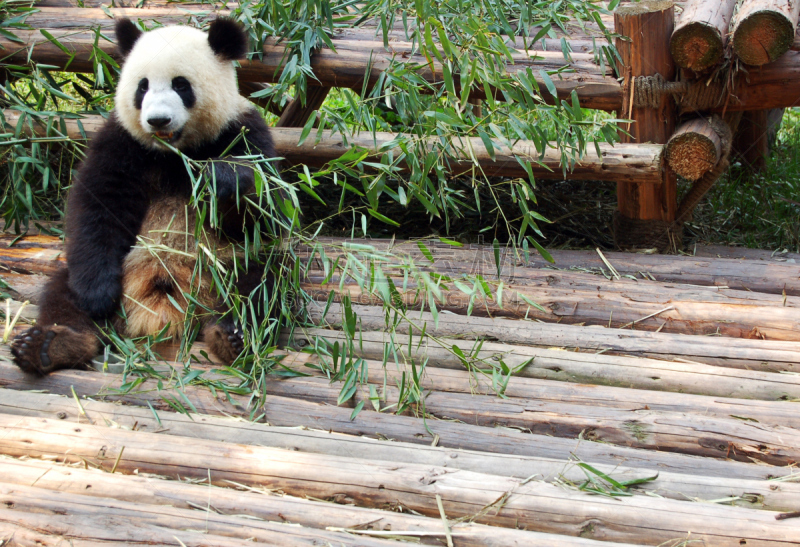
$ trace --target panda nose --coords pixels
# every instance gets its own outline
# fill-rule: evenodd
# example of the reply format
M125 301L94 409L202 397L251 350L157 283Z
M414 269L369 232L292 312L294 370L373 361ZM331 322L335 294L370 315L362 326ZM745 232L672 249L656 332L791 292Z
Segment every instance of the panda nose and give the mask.
M171 122L171 118L165 117L155 117L147 119L148 124L157 129L162 128L166 126Z

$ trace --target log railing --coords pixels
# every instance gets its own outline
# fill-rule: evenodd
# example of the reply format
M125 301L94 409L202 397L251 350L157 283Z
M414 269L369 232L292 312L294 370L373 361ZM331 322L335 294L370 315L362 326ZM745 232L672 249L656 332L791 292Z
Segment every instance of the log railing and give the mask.
M453 174L470 171L474 166L473 157L488 176L526 177L527 173L516 158L530 161L533 173L538 179L561 179L566 178L561 168L561 155L555 146L549 146L541 157L532 142L520 141L511 147L496 145L493 160L481 138L473 137L453 142L454 158L450 165ZM633 183L659 183L662 145L648 144L619 144L615 146L600 144L600 157L592 147L566 176L571 179L625 181ZM274 144L279 154L291 163L300 163L315 167L319 167L342 156L352 146L375 152L376 157L389 151L380 148L397 138L397 134L381 132L374 134L365 134L348 139L346 145L343 136L325 130L318 141L313 133L299 146L302 128L277 127L272 130ZM79 119L66 119L67 137L74 139L91 138L105 121L98 115L87 115ZM47 129L43 124L33 121L24 125L23 132L31 136L47 136ZM14 129L20 121L20 112L6 109L3 113L8 128ZM396 147L395 158L402 152Z

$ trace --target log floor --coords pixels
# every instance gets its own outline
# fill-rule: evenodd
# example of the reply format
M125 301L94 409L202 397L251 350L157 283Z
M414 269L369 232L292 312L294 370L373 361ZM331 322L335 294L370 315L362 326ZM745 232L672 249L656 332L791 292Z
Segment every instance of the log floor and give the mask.
M383 329L383 311L366 299L353 307L361 321L362 339L356 350L363 363L363 381L347 404L337 405L341 387L312 368L319 358L301 350L320 338L341 340L342 311L336 303L323 318L324 299L311 315L314 326L282 336L283 364L308 376L268 376L256 398L182 381L195 378L234 384L220 365L204 357L199 343L190 366L168 360L152 365L165 374L162 383L149 379L130 387L135 376L84 370L61 371L45 378L28 377L12 364L7 345L0 345L0 545L306 545L579 546L624 545L737 547L800 545L800 264L793 255L750 254L715 248L680 257L570 251L554 252L555 266L536 256L525 259L502 254L500 275L511 303L515 293L543 306L535 317L485 305L483 316L466 316L466 307L454 299L435 323L428 312L410 312L392 340ZM45 278L62 258L57 238L0 236L0 277L20 300L30 299L15 328L36 318L35 300ZM494 249L477 246L459 249L430 246L432 271L452 276L480 273L491 282L498 282ZM497 379L470 370L440 343L518 369L498 395ZM396 414L402 376L415 373L409 363L426 363L419 382L424 400ZM311 260L306 288L326 297L329 287L320 283ZM384 360L387 346L398 357Z

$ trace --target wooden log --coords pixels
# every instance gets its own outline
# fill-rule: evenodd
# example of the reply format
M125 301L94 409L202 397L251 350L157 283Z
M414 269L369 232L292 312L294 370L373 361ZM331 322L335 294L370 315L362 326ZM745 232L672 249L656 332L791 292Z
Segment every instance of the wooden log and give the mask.
M742 166L746 169L753 172L760 172L766 167L766 163L769 156L769 147L768 134L769 126L768 117L771 110L759 110L755 111L744 112L735 136L732 150L736 159L741 162Z
M697 246L695 256L670 256L636 253L602 252L605 258L620 275L680 284L708 286L742 291L794 296L800 296L800 255L721 246ZM493 245L472 243L456 246L433 239L421 241L433 258L433 265L437 271L450 275L479 274L488 279L510 282L521 279L535 278L543 273L553 274L553 269L589 271L609 276L609 267L596 251L548 250L555 262L551 263L535 252L528 252L508 246L501 246L497 260ZM379 257L381 253L390 251L397 256L412 259L420 266L430 262L415 241L363 238L320 237L316 240L325 246L329 256L337 251L352 251L352 245L370 246ZM311 256L312 247L299 250L301 258Z
M679 175L693 182L717 165L723 154L721 139L708 121L703 118L696 118L682 124L670 138L665 148L665 156L671 168Z
M0 462L5 484L27 485L35 483L37 488L142 504L173 506L180 509L199 509L210 506L214 513L244 515L262 520L324 529L328 527L348 529L357 538L359 529L367 539L372 532L378 537L384 536L418 538L421 543L439 545L444 534L441 520L394 512L303 499L290 496L275 496L170 480L160 480L131 475L112 474L57 465L31 460L25 461L4 459ZM562 547L599 547L603 545L593 540L465 523L450 523L455 544L465 547L521 547L534 544ZM214 500L209 503L210 491Z
M177 540L174 530L152 529L139 529L134 532L127 526L117 521L110 521L100 516L81 518L78 522L70 518L56 515L30 514L24 515L5 509L0 509L0 522L3 528L0 537L3 541L14 540L9 545L30 547L62 547L66 545L81 547L94 547L119 546L122 538L133 536L131 542L121 544L135 545L143 544L188 547L251 547L253 542L189 531L180 534Z
M800 51L791 51L782 55L775 61L761 67L757 70L750 70L745 73L741 73L734 82L733 91L736 100L731 99L726 106L722 105L712 110L719 112L724 110L728 112L741 111L764 110L793 107L800 103Z
M722 245L698 245L693 251L695 257L715 259L723 259L741 262L745 260L748 265L757 265L757 261L768 263L778 263L792 266L800 262L800 253L796 253L790 252L786 249L776 249L772 251L761 249L752 249L748 248ZM773 292L766 289L758 289L764 292Z
M793 428L749 423L746 418L720 417L655 410L644 404L635 409L622 409L518 398L501 399L493 395L433 391L425 393L424 404L419 404L414 410L434 418L459 420L466 423L488 427L507 427L518 428L535 434L574 439L585 438L617 445L708 457L727 457L741 461L759 461L779 466L795 465L800 459L800 431ZM268 393L302 398L316 402L335 404L343 386L340 382L333 385L325 378L303 378L272 383L266 388ZM379 404L383 410L391 412L398 405L400 391L393 383L379 390L379 401L371 398L368 391L357 392L354 401L368 407L372 404Z
M739 399L786 400L800 397L800 379L790 374L778 374L717 367L695 363L690 364L599 354L591 354L487 342L483 342L477 352L476 342L445 338L434 341L426 338L413 340L412 350L408 352L409 342L407 335L363 331L359 333L359 342L353 350L362 358L383 361L388 343L390 348L389 359L393 359L391 349L420 363L426 360L427 365L462 370L465 364L450 350L455 345L465 354L488 363L503 361L513 370L525 364L516 374L525 377L661 391L682 392ZM314 337L322 337L332 342L346 339L343 332L320 329L305 329L295 332L288 342L298 349L313 346Z
M198 530L211 535L206 544L211 546L215 536L243 541L248 540L275 546L317 546L321 544L384 547L396 545L393 541L314 529L219 514L212 510L202 511L164 506L158 506L84 495L23 485L0 484L0 527L8 523L36 532L43 532L66 539L94 539L84 531L79 531L85 523L89 529L107 529L116 533L117 541L165 545L179 545L186 530ZM194 532L188 536L196 541L201 534ZM151 533L159 534L160 538L152 537ZM100 537L109 538L108 532Z
M426 366L420 377L420 386L429 390L448 393L494 395L500 390L504 397L511 401L518 399L607 408L632 412L647 410L689 414L697 414L726 420L732 417L746 421L778 426L800 429L800 419L793 404L782 401L769 401L713 397L688 393L672 393L607 386L589 385L516 376L510 378L502 390L493 382L491 374L485 375L480 372L430 366ZM384 366L383 361L367 359L368 383L383 386L387 380L390 385L401 385L403 371L409 378L413 373L410 366L402 363ZM297 378L278 383L284 391L274 391L278 395L303 397L306 381L311 382L309 389L316 386L317 378ZM308 374L308 363L318 364L320 360L317 355L290 352L281 363Z
M502 476L527 477L535 475L548 482L565 480L580 483L587 477L574 462L549 458L514 456L397 442L389 442L325 432L268 426L264 424L198 415L191 417L171 412L159 412L157 421L150 408L140 408L88 400L82 400L83 415L73 400L65 397L0 390L2 394L1 410L6 414L64 419L79 423L91 423L101 427L105 424L115 424L120 427L202 439L288 449L319 454L358 455L371 460L435 465ZM792 511L800 508L800 484L737 478L705 477L659 471L657 479L633 487L632 492L648 492L672 499L687 500L707 500L731 498L734 505L780 511ZM270 514L281 512L287 520L311 527L324 527L335 521L320 520L312 506L301 509L279 503L267 503ZM625 481L653 476L653 470L587 462L617 480ZM25 474L28 462L17 471L8 471L1 460L0 469L6 483L29 484L42 473L41 464ZM274 380L268 383L271 394L294 387L302 390L303 384ZM471 532L474 543L485 545L490 535L478 525ZM385 516L368 514L357 517L357 522L387 521ZM415 523L413 528L397 528L403 523L388 521L392 529L424 529L425 522ZM54 489L63 489L58 483L38 481L37 486ZM160 501L114 495L118 499L150 503ZM108 495L94 486L91 495L102 496ZM225 512L216 495L214 508ZM315 396L320 396L322 389L315 389ZM343 511L342 518L354 518ZM261 518L265 515L247 513Z
M679 67L697 72L702 72L718 64L722 61L727 40L728 29L737 0L721 0L717 2L702 0L690 0L684 3L683 9L670 40L670 51L675 62Z
M314 78L309 78L308 84L326 87L347 87L358 90L363 88L366 74L368 87L374 86L384 71L400 62L414 64L419 76L432 83L443 82L441 65L435 61L432 67L425 57L414 53L414 46L410 43L393 43L389 52L381 42L334 39L335 52L324 47L312 55L311 62ZM13 32L21 42L0 38L0 45L7 50L5 59L7 63L26 65L30 62L52 65L73 72L93 72L92 54L95 42L95 32L61 28L52 30L51 34L70 54L37 31L20 30ZM569 99L573 91L578 94L582 107L606 110L618 110L621 104L621 87L612 74L594 64L592 54L572 54L574 72L562 72L558 78L553 79L558 100ZM273 39L264 45L262 58L239 62L238 80L272 83L278 81L287 60L285 46ZM531 69L535 76L542 70L561 70L565 63L561 51L536 52L535 58L525 54L513 54L507 69L510 74ZM101 39L97 45L102 50L114 58L116 51L114 43ZM557 99L550 95L542 79L541 86L543 100L553 102ZM485 96L484 88L477 86L470 93L477 99ZM76 9L60 16L65 22L78 12L85 11ZM103 33L113 40L113 31ZM101 20L111 22L103 13Z
M270 85L258 82L247 82L243 81L239 83L239 90L242 95L252 102L263 108L267 108L271 114L281 117L282 111L274 101L264 98L257 98L252 97L253 94L262 91Z
M578 326L471 316L467 322L462 315L439 314L437 322L429 311L408 313L410 321L402 320L396 325L396 331L405 333L412 329L415 334L421 334L423 325L430 336L476 340L495 340L500 343L577 350L592 353L615 354L684 362L694 362L726 367L766 372L800 372L800 365L797 361L800 345L795 342L783 342L684 335L604 328L586 328ZM360 328L366 331L386 330L386 316L382 307L353 305L352 309L358 316ZM341 306L332 305L323 319L324 303L308 307L310 320L319 326L341 328L342 322Z
M732 40L734 49L738 57L745 63L756 66L760 66L775 61L789 49L795 38L800 7L800 3L792 0L744 0L737 11L733 24Z
M775 521L774 514L744 508L712 506L638 496L620 499L587 496L545 483L500 477L431 466L383 464L350 457L322 456L261 447L246 446L107 428L99 429L47 420L0 416L0 422L5 434L0 440L0 450L7 455L37 457L54 454L65 461L89 463L128 474L135 471L166 476L210 480L212 484L226 484L228 480L247 485L280 489L289 494L348 500L365 506L398 505L428 516L438 516L437 493L449 518L470 517L476 522L581 537L655 545L691 533L692 538L725 547L741 545L739 541L767 545L795 545L800 533L800 523L789 520Z
M672 81L675 72L673 60L669 52L670 39L674 28L674 11L672 2L647 0L639 3L620 6L614 13L615 33L631 39L618 38L616 45L620 55L620 71L632 86L632 78L659 74L667 81ZM670 169L663 169L661 185L649 187L623 182L617 184L618 216L615 223L615 242L623 248L651 247L656 246L662 251L675 246L669 225L675 220L677 208L677 178ZM665 143L674 132L676 120L675 107L672 97L667 94L662 97L659 108L637 107L631 104L622 116L634 120L620 136L622 142L643 142Z
M554 274L552 285L514 284L504 285L502 302L497 302L494 295L470 294L445 286L437 300L437 309L464 315L472 307L472 315L537 320L573 324L631 328L695 335L719 335L742 338L759 338L773 340L800 341L800 308L779 306L715 294L699 289L656 292L664 287L652 286L653 291L647 294L641 290L643 283L609 282L596 282L590 287L580 287L585 280L573 280L567 283L558 283L566 274ZM325 302L332 296L337 303L346 295L355 303L365 305L378 305L383 302L376 293L362 289L355 281L340 284L337 275L328 283L322 283L324 277L321 273L307 278L300 286L314 300ZM412 310L428 309L427 295L412 283L408 283L405 290L398 291L398 298ZM535 307L529 303L534 302L540 307Z
M549 145L542 158L532 141L519 141L511 148L498 144L494 146L494 160L483 142L478 136L452 143L451 153L455 156L449 165L453 176L471 171L474 167L473 158L477 159L486 174L492 176L528 177L527 172L516 158L529 159L534 175L538 178L585 180L628 180L634 182L658 182L662 145L616 145L600 144L601 155L597 156L594 148L575 164L574 169L565 176L561 167L561 154L556 147ZM328 130L322 132L319 139L310 136L303 144L298 146L302 128L276 127L271 132L276 150L291 163L319 167L340 157L353 147L373 151L376 158L389 151L380 149L382 145L397 140L398 134L379 132L373 135L360 135L349 138L347 146L340 135ZM78 120L66 119L67 136L74 139L91 138L99 129L103 122L101 116L87 116ZM25 133L29 135L44 135L46 128L37 123L32 122L25 125ZM19 112L7 110L3 114L9 127L16 128L20 118ZM397 146L393 150L396 158L403 154Z
M364 437L387 439L429 447L437 434L443 460L425 459L426 463L449 465L448 450L457 449L502 455L508 458L521 457L545 458L562 461L572 454L584 461L605 465L629 467L696 476L762 481L787 475L787 471L777 467L675 454L648 451L593 442L585 439L581 442L526 433L511 429L488 428L449 421L430 421L426 423L412 417L362 411L352 420L350 409L275 396L267 397L258 413L272 426L303 427ZM175 411L162 397L155 381L144 381L135 393L120 393L120 376L72 370L64 370L43 378L32 378L25 375L16 367L0 362L0 386L16 390L45 390L51 393L73 397L73 390L78 396L97 397L142 407L152 414L150 405L160 413ZM178 396L190 398L199 415L251 417L253 400L247 396L212 394L205 388L185 385ZM294 439L286 449L307 446ZM376 448L361 448L356 454L362 451L376 454ZM513 462L508 469L520 469ZM530 476L523 473L514 476Z
M625 326L640 329L692 334L721 334L735 337L780 340L800 340L800 309L795 297L782 297L737 291L711 291L700 288L668 287L652 282L625 280L609 282L592 275L542 270L535 279L532 274L521 284L509 283L504 290L504 297L501 303L481 295L472 301L471 296L456 290L443 290L442 309L464 313L472 303L476 305L473 314L620 327ZM331 290L336 291L337 299L341 298L338 283L320 284L324 274L312 271L302 286L316 300L327 301ZM346 282L343 291L351 296L357 304L374 304L380 301L375 295L363 291L356 285ZM408 289L401 295L409 306L418 308L421 304L413 284L409 284ZM24 281L44 282L43 277L21 276ZM28 288L24 298L36 298L36 288ZM547 311L536 310L528 301L536 302Z
M305 103L297 98L288 103L281 115L276 125L278 127L304 127L311 115L321 107L330 92L331 88L323 87L309 87L306 92Z

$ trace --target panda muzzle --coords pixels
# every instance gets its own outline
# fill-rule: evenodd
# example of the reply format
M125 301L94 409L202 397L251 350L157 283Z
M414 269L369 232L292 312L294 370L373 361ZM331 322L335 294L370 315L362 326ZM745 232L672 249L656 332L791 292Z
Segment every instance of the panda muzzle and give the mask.
M179 139L183 131L178 131L156 131L153 133L155 137L167 142L175 141Z

